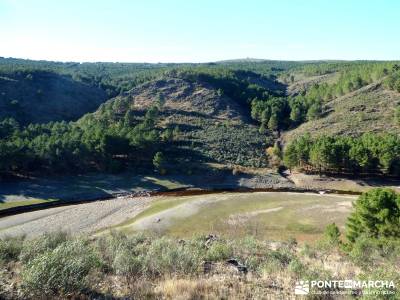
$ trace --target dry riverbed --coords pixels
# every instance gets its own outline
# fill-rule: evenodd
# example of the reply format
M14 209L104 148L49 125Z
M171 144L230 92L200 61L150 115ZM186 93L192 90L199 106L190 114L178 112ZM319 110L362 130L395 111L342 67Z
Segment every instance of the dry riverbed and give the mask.
M46 209L0 218L0 237L25 235L29 238L37 236L46 232L61 231L73 234L100 234L107 233L109 229L133 232L142 231L154 231L158 233L180 237L190 237L196 234L207 234L211 233L236 236L253 235L266 239L282 240L292 236L300 240L313 240L319 236L327 224L334 222L342 229L351 209L351 202L355 200L357 196L286 192L247 192L239 193L226 192L218 193L184 196L121 197L113 199Z
M93 233L100 229L118 224L129 218L133 217L148 207L151 201L158 197L125 197L102 201L58 207L35 211L11 216L0 219L0 237L10 236L25 235L29 238L37 236L47 232L62 231L73 234L80 233Z

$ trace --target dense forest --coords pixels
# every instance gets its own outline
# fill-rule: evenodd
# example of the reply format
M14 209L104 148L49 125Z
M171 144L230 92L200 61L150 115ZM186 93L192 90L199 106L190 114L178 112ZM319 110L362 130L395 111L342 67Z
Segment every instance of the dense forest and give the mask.
M167 129L163 132L156 129L155 123L159 109L155 106L148 110L143 118L137 120L128 114L119 122L112 124L106 124L90 119L91 122L81 122L77 123L55 122L44 124L34 124L21 128L14 119L6 119L0 123L0 171L4 173L20 173L24 174L34 171L47 171L51 173L66 172L82 172L90 170L119 171L123 169L126 164L137 165L152 161L153 157L164 141L171 141L175 132L171 129Z
M329 136L324 136L312 138L308 135L303 136L291 142L286 148L284 155L284 164L290 168L298 168L310 172L348 174L369 174L400 175L400 136L391 134L372 134L368 133L356 138L352 137L340 136L333 137Z

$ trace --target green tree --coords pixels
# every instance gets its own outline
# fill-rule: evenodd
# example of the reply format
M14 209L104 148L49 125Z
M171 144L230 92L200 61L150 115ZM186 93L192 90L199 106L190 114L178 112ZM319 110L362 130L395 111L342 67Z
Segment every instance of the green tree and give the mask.
M277 130L278 128L278 118L276 114L272 114L272 115L269 120L268 123L268 128L271 130Z
M267 133L267 129L265 125L265 122L262 122L259 128L259 133L261 134L265 134Z
M348 219L346 235L349 241L353 243L361 236L363 235L370 238L385 238L389 237L400 238L400 195L388 188L377 188L362 194L353 204L354 210Z
M161 173L164 173L165 171L164 164L165 166L165 160L164 156L162 152L157 152L154 156L153 160L153 164L156 169Z
M290 143L286 148L284 152L283 161L285 166L291 171L292 169L300 164L300 160L297 151L296 144L294 143Z
M327 225L324 232L324 238L326 242L332 245L336 245L340 244L341 240L340 239L341 234L339 229L335 223L330 223L332 224Z
M317 103L312 104L309 108L307 112L307 119L309 120L313 120L317 119L321 116L322 112L322 107L320 103L319 102L315 102Z
M300 123L301 122L303 117L301 109L298 105L296 105L291 109L290 116L290 120L296 124Z

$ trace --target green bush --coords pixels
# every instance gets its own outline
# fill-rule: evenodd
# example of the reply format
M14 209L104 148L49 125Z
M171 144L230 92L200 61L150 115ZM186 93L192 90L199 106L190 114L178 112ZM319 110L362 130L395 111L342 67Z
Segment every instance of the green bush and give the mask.
M300 279L305 278L308 270L307 266L301 262L298 258L295 258L289 263L288 267L289 271L293 273L294 274L296 278Z
M361 299L365 300L399 300L400 290L399 291L400 274L397 265L386 265L384 266L375 268L368 271L359 275L359 280L371 281L377 280L388 281L388 282L393 281L395 287L393 288L381 287L383 288L368 288L363 291L366 292Z
M256 270L263 261L266 255L268 250L265 244L257 240L253 236L248 236L243 239L238 241L235 245L234 250L234 257L236 257L246 266L251 270Z
M315 248L316 247L312 247L308 244L305 244L302 248L300 252L300 254L306 257L315 259L317 256L317 252Z
M222 241L217 241L213 243L212 243L206 254L206 259L212 261L221 261L229 258L233 255L233 251L232 246Z
M121 253L126 253L133 257L139 255L140 251L140 245L146 241L146 237L142 234L138 234L128 237L125 234L121 233L112 232L109 236L100 238L97 240L95 246L97 250L101 257L102 263L103 271L107 272L111 270L115 272L127 275L126 267L122 267L122 260L126 258L122 258Z
M267 263L273 267L274 267L279 270L281 270L285 268L289 265L292 260L294 256L291 252L284 248L281 248L276 250L268 252L266 259Z
M55 249L59 245L67 241L68 237L66 233L60 232L54 233L47 233L38 238L31 240L26 240L24 241L22 250L20 254L19 258L21 262L26 263L34 258L39 255L44 254L42 253Z
M18 237L20 238L8 238L0 239L0 264L3 263L15 260L17 260L22 248L23 241L23 237Z
M112 265L113 269L117 275L130 276L139 276L143 274L144 264L145 260L143 256L137 256L126 248L121 248L116 251L114 260Z
M164 275L194 274L198 271L201 261L201 257L196 248L191 247L166 238L155 239L145 250L144 255L144 276L153 277Z
M91 247L84 240L73 240L60 244L57 248L48 251L38 256L27 263L24 267L22 274L22 282L24 290L29 294L43 297L43 295L48 296L73 294L82 291L87 285L86 279L91 270L98 266L98 258Z
M340 243L340 236L341 234L339 229L335 223L333 223L328 225L327 225L324 231L324 233L323 237L327 243L333 246L341 244Z
M372 270L379 266L385 265L394 265L398 264L399 255L400 251L400 241L396 239L373 239L362 234L353 244L348 253L350 258L358 265L367 270Z
M291 238L288 242L283 244L275 250L271 250L267 252L264 258L264 262L258 267L258 272L262 273L267 271L268 273L275 272L285 270L296 256L295 246L298 242Z

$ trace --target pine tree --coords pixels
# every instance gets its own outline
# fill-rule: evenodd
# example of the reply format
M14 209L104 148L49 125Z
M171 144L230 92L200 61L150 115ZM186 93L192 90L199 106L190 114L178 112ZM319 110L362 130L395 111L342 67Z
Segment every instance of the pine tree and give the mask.
M268 127L270 130L274 130L278 129L278 118L276 114L273 114L270 118L268 123Z
M388 188L376 188L361 195L353 205L354 209L347 222L347 231L346 236L351 243L355 242L361 235L371 238L391 237L400 238L400 195Z

